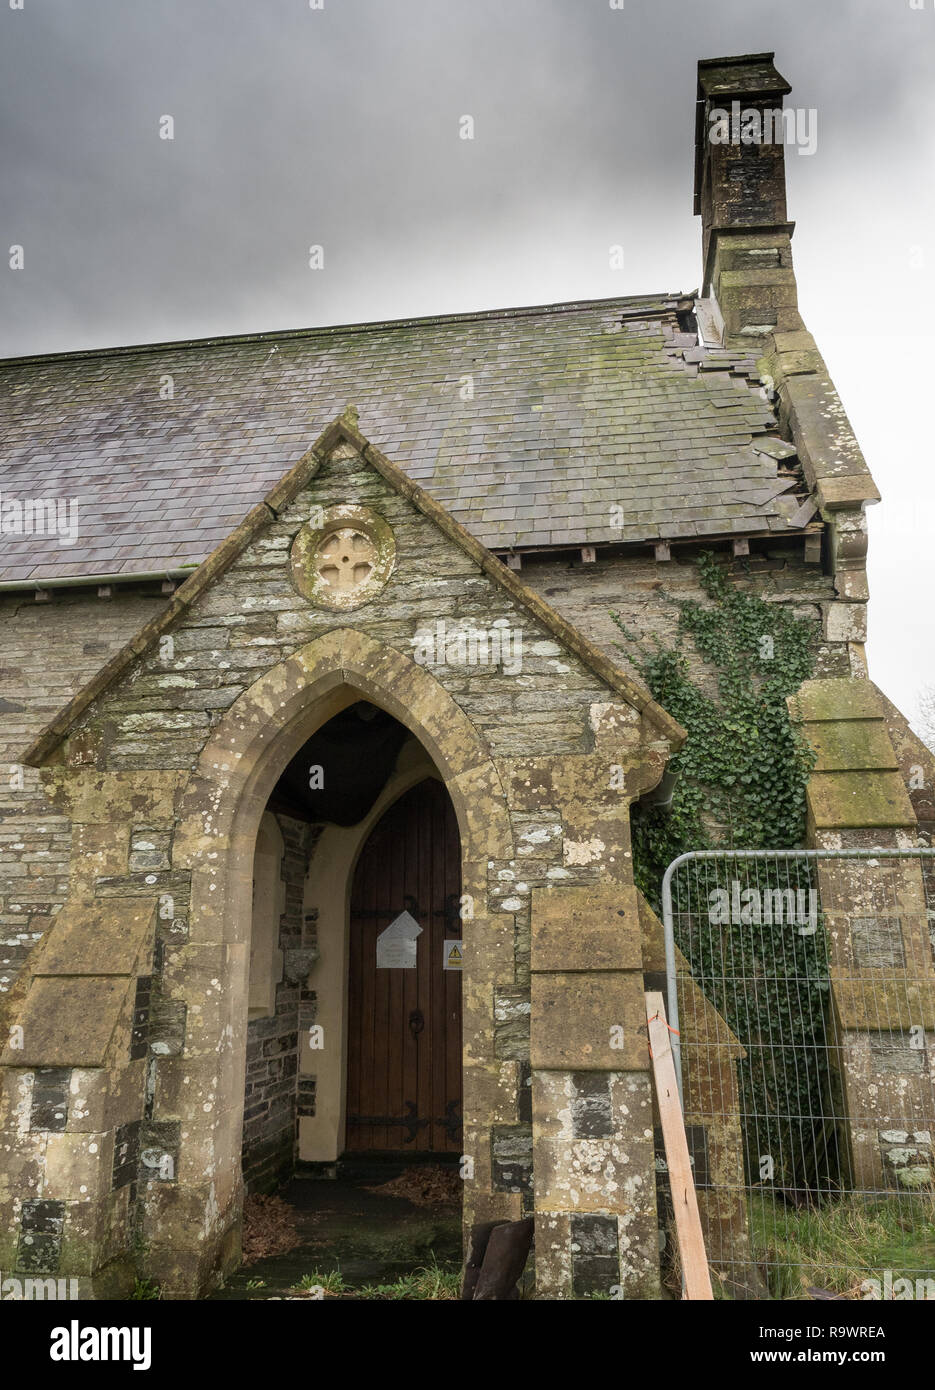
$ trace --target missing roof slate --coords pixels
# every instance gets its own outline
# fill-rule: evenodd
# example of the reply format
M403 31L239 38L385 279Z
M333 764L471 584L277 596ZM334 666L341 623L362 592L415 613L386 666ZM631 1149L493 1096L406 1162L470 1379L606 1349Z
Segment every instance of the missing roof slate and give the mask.
M0 362L3 453L0 496L6 500L54 498L75 501L78 520L74 545L48 534L5 533L0 548L0 581L153 573L198 564L288 470L347 398L359 403L361 426L408 475L440 499L488 547L498 551L515 545L652 541L679 525L679 500L699 490L693 478L700 448L707 462L703 491L713 534L788 526L779 507L749 500L738 518L732 502L764 487L763 440L776 441L777 419L759 387L754 360L742 353L703 347L679 325L679 296L646 296L498 312ZM610 523L611 507L623 510L623 528Z

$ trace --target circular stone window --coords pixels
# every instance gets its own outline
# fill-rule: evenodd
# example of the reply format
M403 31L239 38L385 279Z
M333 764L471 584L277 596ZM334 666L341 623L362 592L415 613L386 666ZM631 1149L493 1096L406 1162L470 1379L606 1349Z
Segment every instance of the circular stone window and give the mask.
M305 524L299 532L291 548L291 578L298 591L317 605L339 611L352 609L372 599L383 587L391 574L395 560L395 543L391 529L384 519L368 508L349 505L326 508L320 525Z

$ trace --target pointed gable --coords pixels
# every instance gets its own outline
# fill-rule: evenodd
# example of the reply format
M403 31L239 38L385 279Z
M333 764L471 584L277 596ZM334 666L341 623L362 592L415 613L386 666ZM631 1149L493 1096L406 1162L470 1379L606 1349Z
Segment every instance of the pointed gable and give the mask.
M324 506L352 508L358 498L337 494L326 484L313 498L309 490L321 477L323 467L342 453L361 460L369 472L386 484L390 494L405 500L483 574L511 609L517 610L554 640L564 655L575 658L602 685L619 695L654 727L658 736L676 749L684 739L684 731L652 698L457 522L440 502L431 497L358 432L356 410L350 406L325 429L313 445L176 592L163 611L143 627L49 723L25 754L25 762L36 767L51 761L62 742L86 719L96 701L126 678L137 661L152 654L162 638L173 633L192 616L229 573L272 528L287 521L301 496L319 513ZM424 574L431 566L430 554L421 551L410 557ZM262 583L250 600L256 614L263 608ZM286 537L276 539L277 554L285 548ZM340 613L341 605L325 604L322 612L335 608ZM291 533L293 541L301 527L299 523ZM415 631L408 640L418 643ZM423 625L431 617L423 612Z

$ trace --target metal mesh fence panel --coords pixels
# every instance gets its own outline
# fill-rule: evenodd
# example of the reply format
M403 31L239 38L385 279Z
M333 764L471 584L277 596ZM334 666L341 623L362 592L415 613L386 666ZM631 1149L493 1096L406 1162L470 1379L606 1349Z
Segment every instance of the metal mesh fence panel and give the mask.
M674 1029L683 1107L716 1296L724 1298L935 1298L935 1168L931 1138L935 1127L935 850L706 851L680 856L666 871L663 887L669 1022Z

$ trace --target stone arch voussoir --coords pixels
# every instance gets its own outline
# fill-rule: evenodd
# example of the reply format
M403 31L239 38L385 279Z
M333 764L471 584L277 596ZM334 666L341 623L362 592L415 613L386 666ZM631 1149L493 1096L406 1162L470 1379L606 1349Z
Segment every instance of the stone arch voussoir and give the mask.
M395 649L357 630L338 628L309 643L257 679L227 711L204 748L183 795L181 821L176 837L175 866L193 868L231 849L236 822L249 802L259 818L273 784L291 756L326 718L356 697L368 698L403 722L426 748L441 773L456 808L465 861L478 863L492 857L509 857L512 851L512 830L503 789L487 745L463 710L431 673Z

